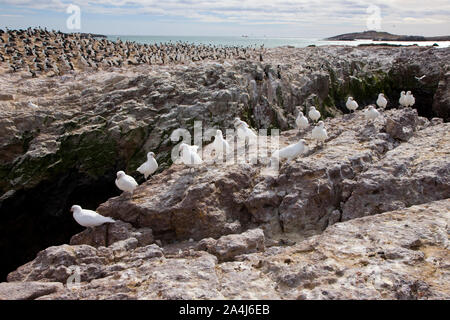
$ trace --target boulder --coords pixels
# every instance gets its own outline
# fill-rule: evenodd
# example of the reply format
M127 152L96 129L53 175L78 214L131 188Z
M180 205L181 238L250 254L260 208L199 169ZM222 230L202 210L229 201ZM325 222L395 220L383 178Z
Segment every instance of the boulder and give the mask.
M93 228L86 228L86 230L73 236L70 241L70 245L81 245L83 244L95 247L103 246L107 247L119 241L131 238L137 238L139 246L145 246L150 244L154 241L151 228L143 228L137 229L133 228L131 224L120 221L117 221L112 224L105 224L101 226Z
M57 282L33 282L8 282L0 283L0 300L32 300L44 296L55 293L59 291L63 291L64 287L61 283Z
M450 298L447 230L450 219L450 200L447 199L366 217L359 218L335 224L319 234L287 247L273 246L263 251L257 250L263 239L262 229L254 229L238 235L225 236L217 240L201 240L197 248L215 251L215 255L202 251L189 250L182 255L164 256L159 246L136 247L137 239L117 242L108 248L101 247L97 249L87 246L61 246L47 249L27 266L10 275L10 282L0 284L0 296L8 295L13 298L49 300L68 299L110 299L114 300L135 299L365 299L373 300L389 299L439 299L446 300ZM70 284L60 274L68 264L79 273L79 280ZM215 256L219 253L228 258L223 262ZM245 244L251 242L252 250L245 250Z
M407 108L402 112L392 113L391 116L386 118L386 126L385 130L392 138L397 139L403 141L408 141L415 131L418 124L418 118L417 111L413 109Z
M216 256L221 261L228 261L233 260L233 258L239 255L263 251L265 250L264 237L264 233L262 229L252 229L240 234L235 234L223 236L216 240L209 238L201 240L198 244L197 249L206 251Z

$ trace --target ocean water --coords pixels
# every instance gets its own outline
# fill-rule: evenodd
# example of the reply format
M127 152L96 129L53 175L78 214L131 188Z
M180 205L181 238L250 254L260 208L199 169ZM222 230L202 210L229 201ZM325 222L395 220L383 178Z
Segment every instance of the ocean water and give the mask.
M283 46L306 47L310 45L322 46L323 45L345 45L356 46L360 44L373 44L386 43L404 45L411 45L416 44L420 46L430 46L436 43L442 48L450 47L450 41L436 42L420 42L380 41L365 40L345 41L328 41L320 39L296 38L280 38L258 37L230 37L223 36L217 37L195 36L134 36L113 35L108 36L108 40L115 41L119 38L123 41L131 41L143 44L149 44L173 42L174 43L179 41L188 43L199 44L207 44L219 46L242 46L259 47L262 45L267 48L271 48Z

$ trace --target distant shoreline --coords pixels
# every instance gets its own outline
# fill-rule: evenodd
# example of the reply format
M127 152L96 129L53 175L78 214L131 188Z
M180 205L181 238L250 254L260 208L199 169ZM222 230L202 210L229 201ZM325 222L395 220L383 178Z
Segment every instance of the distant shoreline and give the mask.
M328 41L349 41L362 40L385 41L401 41L405 42L434 41L450 41L450 36L437 36L431 37L417 36L399 35L391 34L386 32L368 31L363 32L350 33L338 35L336 36L324 39Z

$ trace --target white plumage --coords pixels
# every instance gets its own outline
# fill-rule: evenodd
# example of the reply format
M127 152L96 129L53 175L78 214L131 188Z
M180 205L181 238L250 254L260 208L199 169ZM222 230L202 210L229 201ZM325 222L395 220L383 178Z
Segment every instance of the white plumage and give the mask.
M235 128L237 131L237 136L241 139L245 139L246 143L246 144L256 140L257 136L253 130L249 127L247 123L243 121L238 118L235 118L234 123Z
M329 138L328 137L327 132L324 126L324 122L322 121L320 121L316 127L312 130L312 138L320 142L322 142Z
M308 115L310 119L314 121L314 122L319 120L321 116L320 112L316 110L316 108L315 107L311 107L309 112Z
M239 118L235 118L233 122L235 127L236 128L242 125L243 126L247 127L248 129L249 125L245 122L243 121Z
M427 75L424 75L420 77L415 76L415 79L419 81L423 80L426 76Z
M155 158L154 159L155 155L153 152L149 152L147 155L147 161L140 166L140 167L136 170L142 174L144 174L145 179L152 174L158 169L158 164Z
M198 154L197 152L198 146L190 146L184 143L181 143L179 149L181 153L181 159L184 164L188 166L194 166L202 164L203 162L201 158Z
M353 97L349 97L346 103L346 105L347 109L351 111L352 112L356 111L357 110L359 106L357 102L355 101Z
M216 153L216 155L223 155L224 153L227 154L231 151L231 149L227 141L223 138L221 130L217 130L213 144L214 149Z
M401 106L406 107L408 105L407 98L404 90L403 92L402 90L401 95L399 99L399 103Z
M415 103L415 99L411 92L412 91L408 91L406 94L405 101L407 106L412 107Z
M79 205L75 205L71 207L71 212L73 212L73 216L76 222L82 226L85 227L94 227L99 226L105 223L112 223L116 222L112 218L103 216L94 211L90 210L82 209Z
M383 109L385 109L387 105L388 102L383 93L380 93L378 96L378 98L376 102L378 106L379 107Z
M367 120L375 120L379 115L380 117L380 113L376 110L374 106L370 105L365 111L364 114Z
M253 130L248 127L243 126L239 126L237 129L237 133L238 137L247 139L250 141L254 141L257 137Z
M298 128L299 129L303 130L309 127L309 123L308 119L304 116L303 112L299 112L299 114L296 120L296 124Z
M28 101L28 106L35 109L39 108L39 106L30 101L29 103Z
M121 190L127 192L133 193L134 189L138 186L138 184L133 177L130 176L125 174L126 173L122 171L118 171L120 172L117 172L117 178L115 181L116 186Z
M289 162L301 154L305 152L306 149L305 140L301 139L298 143L290 145L282 149L276 151L272 154L272 158L274 158L278 160L284 159L288 159L288 163Z

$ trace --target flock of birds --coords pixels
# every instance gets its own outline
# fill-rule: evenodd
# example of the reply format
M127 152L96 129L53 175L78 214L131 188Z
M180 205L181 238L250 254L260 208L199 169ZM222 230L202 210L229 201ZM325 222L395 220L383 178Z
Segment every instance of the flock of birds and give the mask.
M93 227L101 225L105 223L114 223L115 221L111 218L103 216L94 211L83 209L79 205L74 205L71 209L74 219L81 225L85 227ZM274 151L271 156L271 166L273 161L287 160L288 163L307 151L307 147L305 139L301 139L296 143L292 144L284 148ZM182 143L179 146L179 152L181 162L185 165L191 168L202 164L203 160L198 153L199 146ZM317 124L312 130L311 137L322 145L329 138L323 121L319 121L321 117L320 113L315 107L311 107L308 113L308 117L312 122ZM237 137L245 140L245 145L253 143L257 138L257 134L251 129L247 123L239 118L235 118L233 123L236 130ZM116 186L122 191L132 194L139 185L134 178L123 171L118 171L115 182ZM216 158L230 153L232 149L229 144L224 138L221 130L216 130L215 138L212 145L216 153ZM158 164L152 151L147 154L147 161L140 166L137 171L144 175L146 180L158 170ZM415 103L415 99L410 91L406 92L402 91L400 96L399 103L402 107L412 107ZM372 104L363 110L365 118L369 121L373 121L378 118L381 114ZM304 131L310 126L310 122L303 112L299 112L296 123L298 129ZM382 111L387 107L388 101L383 93L379 93L376 103ZM358 103L350 96L346 103L347 109L352 113L356 111L359 107Z
M10 72L26 71L33 77L43 74L50 76L55 76L76 70L85 70L90 68L96 70L101 68L120 67L127 65L153 65L180 64L208 60L243 59L241 60L261 58L261 50L255 47L231 46L198 45L180 42L155 44L140 44L132 42L118 40L114 42L106 39L98 39L91 36L78 33L70 34L38 28L34 29L29 28L25 30L0 30L0 63L6 63Z
M10 72L25 70L33 77L42 74L60 75L77 69L119 67L124 65L157 64L172 64L210 60L239 59L251 59L258 56L262 60L261 52L255 48L233 46L227 47L220 47L209 45L197 45L178 42L162 44L138 44L133 42L111 41L93 38L89 35L73 34L67 34L59 32L28 28L27 30L0 30L0 63L7 63ZM94 227L107 223L115 223L112 218L103 216L92 210L83 209L75 204L71 209L75 221L83 227ZM271 158L277 161L285 159L289 162L305 152L307 148L305 139L301 139L296 143L275 151ZM312 130L312 138L322 145L329 138L324 122L320 120L321 114L315 107L311 107L308 113L308 117L312 122L317 124ZM191 168L202 164L203 160L198 153L199 147L181 143L179 147L181 162ZM257 135L247 123L236 117L233 122L238 137L242 137L247 145L256 141ZM138 185L135 179L123 171L118 171L115 183L120 190L132 194ZM148 152L146 161L137 169L146 179L157 171L158 165L153 152ZM224 138L221 130L217 130L213 144L214 149L218 157L228 154L233 150ZM402 91L399 102L402 107L409 107L415 105L415 99L411 92ZM305 130L310 126L309 119L300 111L296 120L297 129ZM365 117L371 122L380 116L380 112L371 104L364 112ZM350 112L355 112L360 105L350 96L345 104ZM384 110L388 102L384 94L380 93L376 102L379 108ZM30 102L30 107L35 108L39 107Z

